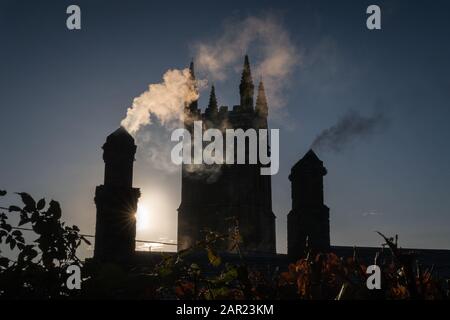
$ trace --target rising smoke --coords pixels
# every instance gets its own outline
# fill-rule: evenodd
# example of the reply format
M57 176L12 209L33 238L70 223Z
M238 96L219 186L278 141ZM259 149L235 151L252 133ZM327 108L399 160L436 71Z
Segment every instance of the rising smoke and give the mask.
M354 141L359 139L366 138L375 133L380 128L387 124L387 119L383 114L379 113L369 116L363 116L353 110L350 110L333 126L321 132L314 141L311 146L312 149L319 150L339 152Z
M197 67L199 71L205 73L208 78L215 81L222 81L228 79L230 70L241 72L243 56L247 53L251 54L254 79L264 78L266 92L271 108L279 108L285 105L283 90L288 86L290 78L301 60L298 48L293 42L289 34L279 19L271 14L263 16L252 16L240 21L232 20L226 21L222 35L215 41L207 43L201 42L195 45Z
M203 86L206 84L202 81L194 81L190 76L190 72L187 68L183 70L176 70L178 69L169 70L164 74L162 83L154 84L150 84L148 90L143 93L138 97L134 98L132 106L128 109L126 118L120 124L132 134L135 134L141 127L151 124L151 117L154 116L164 125L170 126L173 121L182 120L183 114L183 109L186 103L189 103L198 99L200 95L196 89L198 85Z

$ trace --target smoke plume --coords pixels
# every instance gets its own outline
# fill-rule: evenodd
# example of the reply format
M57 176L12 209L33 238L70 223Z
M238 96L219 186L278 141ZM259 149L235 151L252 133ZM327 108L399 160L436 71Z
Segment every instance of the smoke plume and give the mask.
M301 61L297 48L291 40L289 34L278 19L273 16L268 15L260 17L249 17L241 21L227 21L222 34L217 40L210 43L196 43L195 52L197 69L202 72L211 80L225 80L229 70L241 71L243 56L252 49L256 54L252 64L254 78L263 77L267 94L271 107L281 107L284 103L282 89L285 88L296 66ZM163 77L163 82L155 84L150 84L148 90L133 100L132 106L128 109L126 118L120 123L133 135L142 127L152 123L152 117L156 117L164 125L183 118L183 106L199 98L198 89L202 89L206 84L206 80L196 81L191 80L189 69L179 70L173 69L167 71Z
M143 126L151 124L151 115L155 116L164 125L168 125L173 121L182 119L183 115L183 111L185 104L197 100L199 96L196 85L203 85L201 81L195 81L191 79L189 69L180 70L175 69L167 71L164 75L162 83L154 84L150 84L148 90L143 93L138 97L134 98L132 106L128 109L126 117L120 124L132 134L134 134Z
M241 21L230 20L226 22L223 33L217 40L210 43L199 43L195 46L197 70L204 72L209 79L217 81L227 80L229 70L241 72L243 56L248 53L250 54L254 79L263 78L265 85L270 107L278 108L285 104L282 90L287 86L295 68L300 62L300 55L296 46L292 41L289 34L279 19L271 15L249 17Z
M379 113L371 116L363 116L356 112L357 111L350 110L333 126L321 132L314 141L311 146L312 149L321 150L330 150L336 152L340 152L349 144L356 140L368 137L377 131L381 127L387 123L386 119L383 114Z

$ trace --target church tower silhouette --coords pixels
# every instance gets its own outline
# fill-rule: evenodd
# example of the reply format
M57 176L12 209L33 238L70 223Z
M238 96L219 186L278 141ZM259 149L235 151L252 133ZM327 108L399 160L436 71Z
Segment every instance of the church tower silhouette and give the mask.
M229 234L230 228L236 228L236 220L242 240L240 249L245 253L275 253L275 216L272 211L271 176L264 176L260 174L261 164L245 164L203 165L192 166L184 164L182 170L182 197L178 212L178 250L184 250L194 245L197 241L205 239L205 230L218 232L222 234ZM225 106L218 107L218 100L216 94L216 87L212 86L208 105L203 114L199 108L197 100L185 106L185 128L192 133L194 121L202 121L205 129L215 128L223 132L227 129L267 129L268 106L263 83L259 84L256 106L254 104L254 88L249 59L245 56L240 86L240 105L234 106L231 111ZM230 244L225 241L220 248L226 251L230 251ZM191 77L195 80L194 64L190 63Z

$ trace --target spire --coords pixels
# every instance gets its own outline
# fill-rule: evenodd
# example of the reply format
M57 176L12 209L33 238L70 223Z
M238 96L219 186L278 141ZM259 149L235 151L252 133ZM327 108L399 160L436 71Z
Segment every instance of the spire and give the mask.
M190 74L192 79L195 80L195 75L194 62L192 58L189 68L190 72Z
M243 72L242 77L249 77L249 79L247 79L251 82L252 81L251 77L251 73L249 59L248 55L245 55L244 62Z
M240 86L241 106L241 108L245 110L252 109L253 109L253 103L254 87L253 83L248 55L245 56L245 57L243 69Z
M208 107L208 109L212 111L213 110L217 111L218 109L217 99L215 93L215 89L214 85L212 85L211 90Z
M258 93L256 103L256 107L255 107L257 114L261 117L267 117L268 113L268 107L267 100L266 98L264 85L262 80L261 80L258 87Z
M205 111L205 115L211 119L215 118L217 116L218 110L218 106L217 99L215 93L215 89L214 85L212 85L210 95L208 106Z
M185 110L189 112L196 112L198 109L198 101L196 100L187 105L186 103L185 108ZM192 80L195 82L196 79L195 76L194 62L192 59L189 68L191 79ZM194 84L194 88L197 92L197 87L195 83Z

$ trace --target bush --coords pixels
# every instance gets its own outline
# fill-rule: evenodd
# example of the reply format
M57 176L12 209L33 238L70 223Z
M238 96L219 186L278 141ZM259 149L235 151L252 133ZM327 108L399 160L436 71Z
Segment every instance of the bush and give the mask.
M0 250L0 298L33 298L46 299L68 297L77 293L67 289L66 284L67 275L66 270L69 265L77 265L81 267L82 263L75 253L82 241L89 243L84 237L80 235L78 227L74 226L70 227L61 222L61 209L59 203L52 200L46 208L46 199L42 199L37 202L27 193L18 193L23 203L23 207L13 206L1 208L0 217L0 244L6 245L16 253L17 259L12 260L2 255ZM21 231L30 228L33 232L36 239L27 241ZM12 215L16 215L18 222L16 226L9 224L8 217ZM0 195L5 196L6 192L2 191Z

